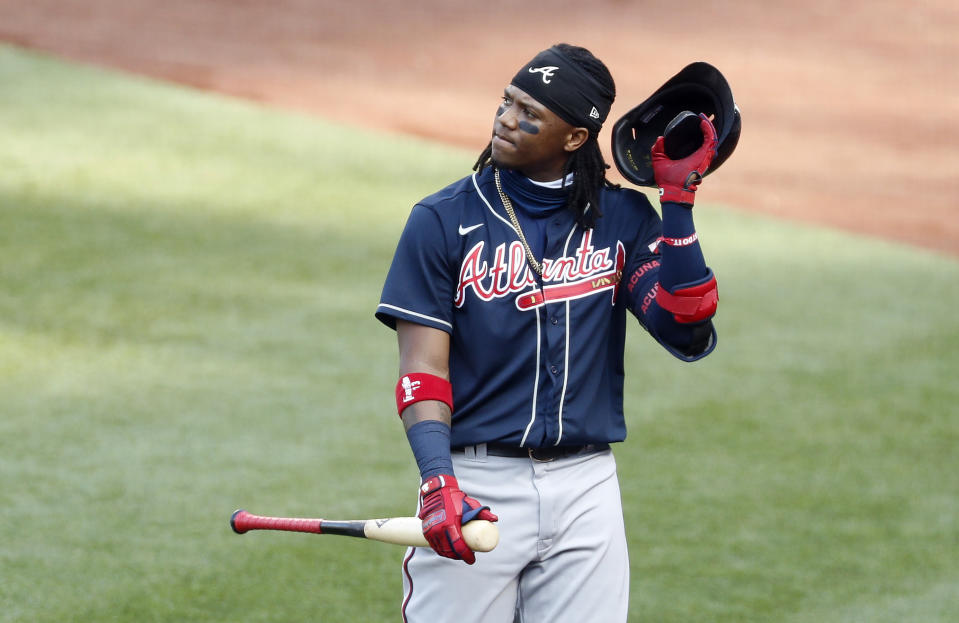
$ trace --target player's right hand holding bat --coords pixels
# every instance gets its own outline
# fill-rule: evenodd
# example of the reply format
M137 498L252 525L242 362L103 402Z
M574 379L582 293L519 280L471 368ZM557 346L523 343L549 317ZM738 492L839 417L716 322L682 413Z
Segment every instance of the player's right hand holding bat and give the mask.
M469 564L475 563L475 554L468 546L463 538L461 525L476 518L493 522L499 519L488 508L461 491L455 477L448 474L439 474L424 481L420 488L421 506L420 517L425 538L436 553L447 558L462 560Z

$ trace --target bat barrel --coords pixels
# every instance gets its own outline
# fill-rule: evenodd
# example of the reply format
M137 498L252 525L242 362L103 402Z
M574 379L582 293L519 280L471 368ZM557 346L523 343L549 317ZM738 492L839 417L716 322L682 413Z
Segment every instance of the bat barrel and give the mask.
M463 525L462 531L464 538L471 549L476 552L487 552L491 551L498 545L499 539L499 533L496 525L491 522L484 520L473 520Z

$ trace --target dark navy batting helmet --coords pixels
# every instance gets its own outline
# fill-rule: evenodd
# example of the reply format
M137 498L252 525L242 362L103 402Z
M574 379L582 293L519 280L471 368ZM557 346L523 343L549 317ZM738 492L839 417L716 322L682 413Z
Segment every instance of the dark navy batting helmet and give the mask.
M705 62L696 62L688 65L664 84L648 98L617 121L612 132L612 152L617 168L626 179L640 186L656 186L653 173L650 151L657 138L663 134L667 124L684 111L707 114L716 128L719 139L718 152L705 175L716 170L733 152L740 136L741 116L727 81L718 69Z

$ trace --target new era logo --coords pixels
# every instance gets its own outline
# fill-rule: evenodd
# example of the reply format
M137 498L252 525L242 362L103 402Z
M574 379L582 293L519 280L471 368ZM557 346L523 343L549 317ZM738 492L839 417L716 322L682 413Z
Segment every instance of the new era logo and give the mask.
M596 107L594 106L593 105L592 109L589 114L589 117L594 119L598 119L600 118L600 114Z

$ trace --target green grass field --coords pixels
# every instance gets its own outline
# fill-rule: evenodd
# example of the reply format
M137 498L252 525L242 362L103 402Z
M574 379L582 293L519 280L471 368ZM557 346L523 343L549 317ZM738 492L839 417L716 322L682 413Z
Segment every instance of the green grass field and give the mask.
M401 548L352 539L274 533L232 534L227 519L237 506L264 513L352 518L412 513L418 476L394 411L395 339L372 315L396 240L413 201L467 172L476 155L410 139L381 135L0 47L0 622L398 621ZM695 366L675 362L636 327L627 350L629 440L617 450L632 559L631 621L954 622L959 601L959 261L918 249L740 213L704 202L696 214L708 259L720 278L719 348Z

